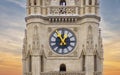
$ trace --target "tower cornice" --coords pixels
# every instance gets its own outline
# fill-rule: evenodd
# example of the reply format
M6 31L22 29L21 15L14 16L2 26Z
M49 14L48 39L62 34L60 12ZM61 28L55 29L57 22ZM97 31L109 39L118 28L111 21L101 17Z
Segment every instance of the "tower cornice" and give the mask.
M61 16L63 15L59 16L49 16L37 15L31 15L26 17L25 18L26 23L28 21L26 20L33 18L31 19L35 18L39 18L44 20L48 20L54 18L70 18L81 19L92 18L99 19L97 20L101 21L101 17L96 15L89 15L77 16L79 15L73 16L75 15L71 16L66 16L68 15Z
M101 17L100 16L92 15L84 15L79 18L81 19L92 18L99 19L97 20L101 21Z

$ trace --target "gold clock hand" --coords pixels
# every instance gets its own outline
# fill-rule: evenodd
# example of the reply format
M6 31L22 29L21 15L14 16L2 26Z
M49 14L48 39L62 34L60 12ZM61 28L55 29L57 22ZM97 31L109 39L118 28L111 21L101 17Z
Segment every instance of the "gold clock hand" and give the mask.
M61 41L60 45L66 45L65 38L66 40L67 36L65 33L64 38L62 38L61 34L56 30L57 35L60 39Z
M62 42L60 44L64 43L62 44L66 45L65 39L67 38L67 34L65 34L63 40L62 38Z
M57 35L60 39L61 41L60 45L62 45L63 41L61 34L56 30Z
M57 35L60 39L61 41L62 39L61 34L56 30Z

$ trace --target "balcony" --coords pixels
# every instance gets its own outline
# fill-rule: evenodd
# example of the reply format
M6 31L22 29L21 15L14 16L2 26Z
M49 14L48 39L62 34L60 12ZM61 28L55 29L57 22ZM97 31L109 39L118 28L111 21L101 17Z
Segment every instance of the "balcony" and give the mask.
M48 15L51 16L74 16L78 15L78 7L76 6L50 6L48 9L48 13L49 11Z
M85 72L41 72L41 74L39 75L85 75ZM94 72L94 75L102 75L102 72ZM26 73L24 74L26 75L32 75L32 73L30 72Z
M85 75L85 73L79 72L45 72L41 73L41 75Z

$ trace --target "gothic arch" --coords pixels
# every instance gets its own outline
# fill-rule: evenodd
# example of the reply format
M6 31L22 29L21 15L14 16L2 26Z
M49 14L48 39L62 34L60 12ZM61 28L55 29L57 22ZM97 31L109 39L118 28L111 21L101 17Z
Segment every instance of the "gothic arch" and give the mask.
M92 34L92 29L93 29L91 25L89 25L88 28L88 36L91 36Z
M92 0L89 0L89 5L92 5Z
M36 0L34 0L34 5L38 5L37 4Z
M28 6L31 6L31 0L28 0Z
M59 4L62 6L66 6L66 0L60 0Z
M94 55L94 71L97 71L97 55Z
M29 72L32 72L32 56L30 54L28 58L29 64Z
M60 72L66 71L66 65L65 64L61 64L60 67Z
M88 28L88 38L92 38L92 29L93 29L91 25L89 25Z
M95 0L95 5L98 5L99 4L98 1L99 0Z
M82 71L85 71L85 65L86 61L84 60L86 60L86 56L84 55L82 55Z
M44 1L40 0L40 4L42 7L43 2Z
M39 33L38 32L38 26L36 25L35 24L34 29L35 34Z
M90 25L89 24L88 29L92 30L92 26Z
M86 0L83 0L83 5L86 5Z

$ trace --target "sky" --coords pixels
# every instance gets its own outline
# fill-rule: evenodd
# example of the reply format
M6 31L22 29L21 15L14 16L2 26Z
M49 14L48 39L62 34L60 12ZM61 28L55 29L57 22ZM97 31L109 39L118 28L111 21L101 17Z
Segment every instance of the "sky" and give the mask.
M24 19L26 15L25 12L25 0L0 0L0 75L22 75L22 66L21 55L23 39L24 37L25 21ZM102 29L102 33L104 49L104 75L119 75L120 73L120 32L119 34L120 30L119 24L120 26L120 0L100 0L100 14L102 21L101 19L100 28Z

